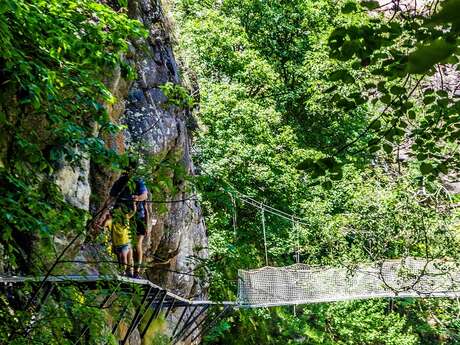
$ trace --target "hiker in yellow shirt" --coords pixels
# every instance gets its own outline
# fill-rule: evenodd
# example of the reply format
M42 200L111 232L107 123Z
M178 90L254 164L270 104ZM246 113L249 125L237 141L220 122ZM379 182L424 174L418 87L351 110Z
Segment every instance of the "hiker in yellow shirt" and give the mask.
M105 227L111 231L112 243L113 247L118 259L119 264L126 276L131 277L133 276L133 252L131 247L129 219L135 215L136 211L136 204L134 203L133 207L130 211L126 206L121 204L114 207L108 216L105 222Z

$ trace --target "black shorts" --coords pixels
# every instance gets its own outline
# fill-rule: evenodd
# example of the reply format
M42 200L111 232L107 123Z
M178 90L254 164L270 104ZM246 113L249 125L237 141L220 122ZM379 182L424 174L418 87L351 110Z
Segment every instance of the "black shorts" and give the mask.
M136 233L138 236L141 235L146 235L146 222L145 218L142 218L136 217L135 223L136 225Z

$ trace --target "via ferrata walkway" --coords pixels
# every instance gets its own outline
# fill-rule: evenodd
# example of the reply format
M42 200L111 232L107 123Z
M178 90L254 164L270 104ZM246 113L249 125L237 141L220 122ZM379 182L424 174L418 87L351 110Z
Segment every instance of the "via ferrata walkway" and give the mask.
M92 276L83 276L75 275L40 277L0 277L0 288L4 290L28 283L42 286L40 296L37 295L38 309L44 304L55 286L62 284L72 284L86 287L87 290L104 290L108 292L99 308L110 308L115 295L122 293L137 295L140 299L132 319L128 321L126 316L129 305L126 305L113 326L112 333L115 334L122 321L130 325L119 344L125 345L135 329L139 329L140 337L144 338L150 325L163 314L166 319L173 309L178 316L171 337L172 344L191 338L191 343L205 334L220 320L235 309L244 308L256 308L342 301L375 298L460 298L460 273L459 266L456 262L444 260L428 260L421 258L408 257L403 259L387 260L371 264L360 264L352 270L342 267L319 267L297 264L286 267L264 267L259 269L239 271L238 300L230 302L215 302L207 300L192 300L184 298L147 280L108 275Z
M128 340L135 329L139 327L140 338L144 338L150 325L163 314L166 319L173 309L179 316L174 329L171 334L172 345L191 337L191 343L205 334L220 320L237 307L237 302L215 302L204 300L189 300L171 292L155 284L148 280L109 275L66 275L64 276L34 277L6 276L0 276L0 291L7 292L9 288L15 289L26 284L37 285L44 285L35 303L37 311L41 309L53 292L57 285L76 285L87 290L107 290L110 292L104 297L99 309L110 309L116 296L122 293L141 297L140 302L137 306L133 317L129 321L127 316L130 303L125 305L122 312L114 323L112 330L112 334L116 333L122 321L130 325L120 342L121 345L127 344Z

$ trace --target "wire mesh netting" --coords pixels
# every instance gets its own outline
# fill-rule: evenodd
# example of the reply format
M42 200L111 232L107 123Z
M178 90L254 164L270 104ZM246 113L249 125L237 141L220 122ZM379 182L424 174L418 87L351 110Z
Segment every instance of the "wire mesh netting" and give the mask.
M460 271L456 262L436 260L428 261L424 259L408 258L399 260L389 260L372 264L363 264L353 269L349 269L342 267L319 267L297 264L286 267L268 267L252 270L239 270L239 280L238 295L239 303L247 305L268 306L315 303L373 298L394 297L460 297Z

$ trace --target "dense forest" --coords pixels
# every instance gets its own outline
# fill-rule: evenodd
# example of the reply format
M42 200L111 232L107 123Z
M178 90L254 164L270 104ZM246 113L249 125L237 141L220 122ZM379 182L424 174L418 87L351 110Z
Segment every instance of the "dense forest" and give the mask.
M425 3L416 9L393 2L385 5L372 2L297 1L228 1L220 2L182 1L177 3L174 12L180 30L178 36L180 51L187 67L195 71L200 90L199 131L197 135L197 158L202 169L202 180L211 248L210 266L213 273L211 297L226 299L234 297L237 269L264 266L260 210L238 200L238 191L285 212L300 216L306 223L300 229L300 261L308 264L346 265L412 255L419 256L458 258L457 212L449 206L457 201L440 176L454 177L458 162L457 139L458 104L456 100L458 81L457 63L458 43L458 1ZM426 344L458 342L458 304L454 300L399 300L378 300L301 306L293 313L292 307L240 313L221 325L208 339L208 343L241 344ZM293 231L291 222L266 214L269 265L282 266L294 263L297 231ZM226 192L216 199L205 196ZM455 80L452 85L445 81L448 75Z
M416 257L429 261L459 263L460 151L460 0L399 1L315 0L167 0L161 1L27 0L2 0L0 4L0 162L1 276L32 276L76 274L75 259L82 245L97 243L102 248L109 247L107 235L95 226L103 212L109 184L135 159L135 178L142 177L151 193L152 210L160 224L153 227L151 259L147 268L154 283L167 282L168 288L191 298L225 301L237 301L238 270L290 266L298 262L313 267L342 267L352 272L361 264ZM204 344L460 344L460 303L458 298L388 298L236 310L217 322L200 341ZM110 312L92 306L101 302L100 290L85 292L73 285L62 287L42 309L34 304L36 285L26 284L20 292L3 288L0 297L0 344L117 344L120 338L111 329L123 308ZM161 60L145 46L163 45L153 31L158 30L175 52L179 73L167 63L165 68L172 76L153 83L161 104L154 116L171 114L183 120L190 147L150 149L143 137L159 120L152 121L138 137L132 131L129 112L136 88L146 90L154 68L147 76L139 66ZM198 220L178 214L176 224L166 221L176 202L184 198L198 201L206 227L207 242L189 244L194 254L184 259L194 279L190 289L155 273L169 254L164 241L180 224ZM82 172L86 163L91 186L86 209L68 201L58 180L64 166ZM160 318L145 337L129 344L169 344L167 333L179 319ZM114 273L118 267L109 262L97 267L100 274ZM155 4L159 9L159 19L145 15ZM168 266L171 274L184 274L178 266ZM114 80L124 80L122 87L114 87Z

